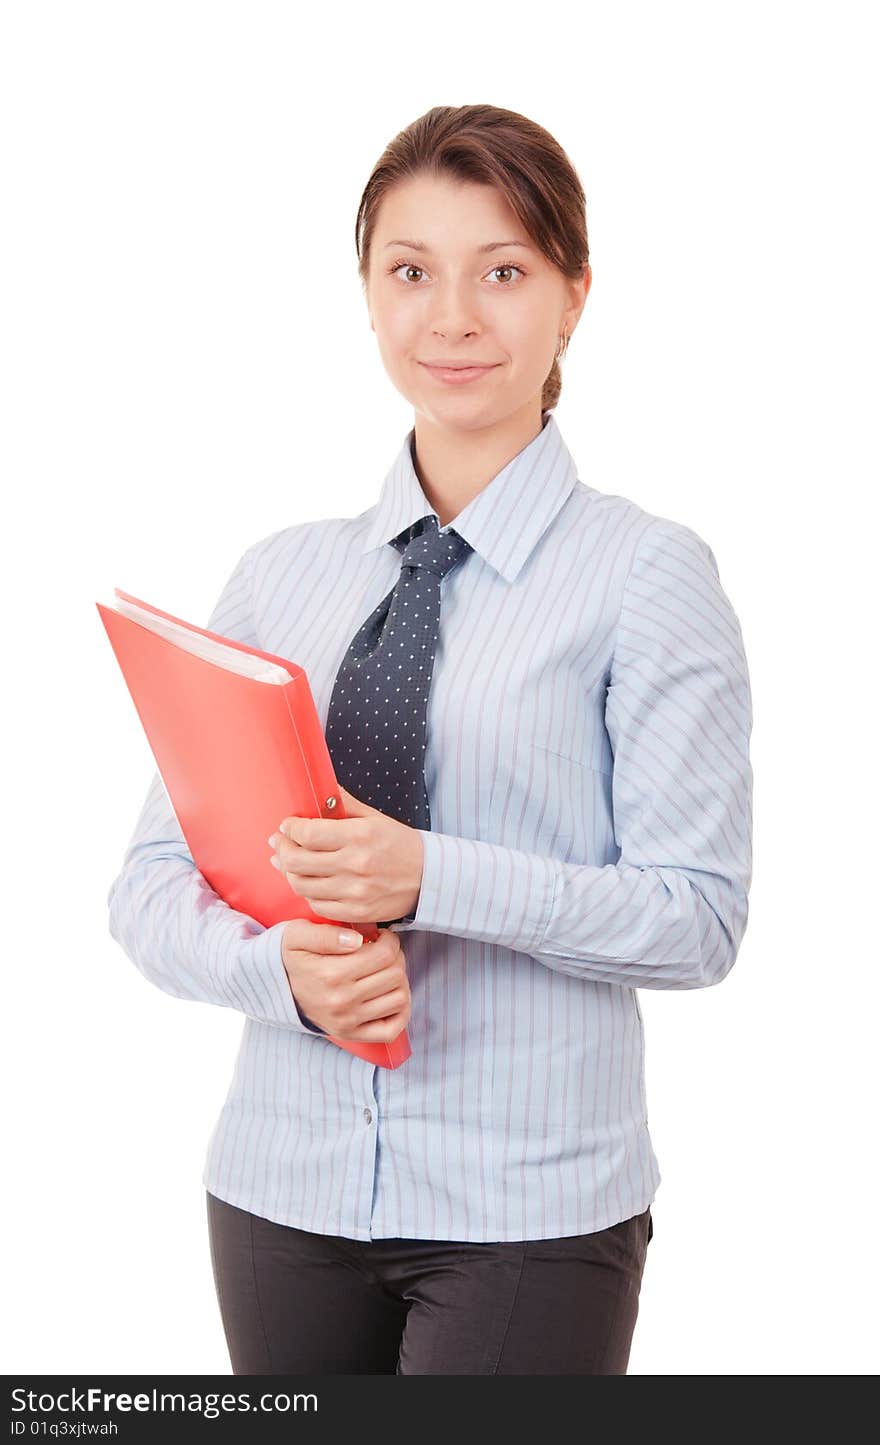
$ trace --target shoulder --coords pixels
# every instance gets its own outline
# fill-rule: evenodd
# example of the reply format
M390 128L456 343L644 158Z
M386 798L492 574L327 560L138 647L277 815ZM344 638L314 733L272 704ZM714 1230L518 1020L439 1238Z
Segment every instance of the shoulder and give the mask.
M364 532L364 514L354 518L333 518L297 523L274 531L259 538L251 544L246 553L248 567L257 583L269 575L282 574L310 559L321 560L358 539Z
M636 655L638 669L644 669L646 648L675 661L675 668L708 669L706 676L718 676L719 666L726 666L737 685L748 684L742 631L737 613L720 578L718 565L712 547L696 528L677 519L636 507L628 513L633 540L620 591L614 647L615 664L618 672L625 657Z
M718 575L716 560L711 547L695 528L677 519L649 511L627 496L597 489L578 480L569 499L568 517L576 532L590 534L606 558L610 558L617 585L622 588L632 576L656 566L699 568Z
M708 543L695 528L680 520L647 510L632 499L614 491L601 491L577 480L569 498L569 512L576 525L603 533L610 547L616 541L616 549L623 565L624 574L629 575L633 567L664 555L670 558L689 556L693 561L718 571L714 553Z

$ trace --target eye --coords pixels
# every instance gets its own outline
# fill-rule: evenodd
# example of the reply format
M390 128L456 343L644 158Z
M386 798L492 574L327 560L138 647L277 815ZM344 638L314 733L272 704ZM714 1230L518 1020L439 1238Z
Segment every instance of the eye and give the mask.
M424 269L413 263L398 259L389 269L387 274L394 275L404 267L408 272L417 272L424 276ZM491 275L499 271L518 272L521 277L527 274L523 268L513 263L497 263L487 274ZM519 283L511 282L495 283L502 289L510 289L513 285ZM402 278L404 285L419 285Z
M526 275L522 268L512 263L501 263L492 268L492 272L503 270L504 271L518 271L522 275Z
M419 271L422 269L417 266L403 261L396 261L389 269L388 274L393 275L405 266L408 271ZM410 284L406 282L403 284Z

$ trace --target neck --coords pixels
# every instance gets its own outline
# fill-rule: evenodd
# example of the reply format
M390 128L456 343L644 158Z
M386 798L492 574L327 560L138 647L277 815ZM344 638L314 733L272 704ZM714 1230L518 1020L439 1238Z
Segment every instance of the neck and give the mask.
M540 431L544 423L543 411L531 404L492 426L478 429L451 428L443 426L421 415L416 416L411 452L415 470L426 498L437 515L441 527L449 524Z

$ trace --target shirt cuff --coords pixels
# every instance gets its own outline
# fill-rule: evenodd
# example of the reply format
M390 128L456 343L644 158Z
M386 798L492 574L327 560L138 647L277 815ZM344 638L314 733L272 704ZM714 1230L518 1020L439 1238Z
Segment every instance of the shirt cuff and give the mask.
M536 951L549 925L562 866L557 860L491 843L420 829L424 850L422 879L416 913L396 926L396 931L425 930L501 945L527 954Z
M283 961L282 942L286 920L281 920L251 939L245 952L242 966L254 983L261 985L261 1003L264 1021L303 1032L327 1033L310 1020L300 1009L294 997Z

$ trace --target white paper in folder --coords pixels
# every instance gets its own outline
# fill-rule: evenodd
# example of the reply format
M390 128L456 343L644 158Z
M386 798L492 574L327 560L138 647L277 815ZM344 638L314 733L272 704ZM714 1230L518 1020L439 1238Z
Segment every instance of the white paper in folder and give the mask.
M228 646L211 638L205 637L183 625L159 616L119 597L116 604L117 611L165 638L182 649L233 672L267 683L282 684L292 680L288 671L279 665L267 663L264 659Z

